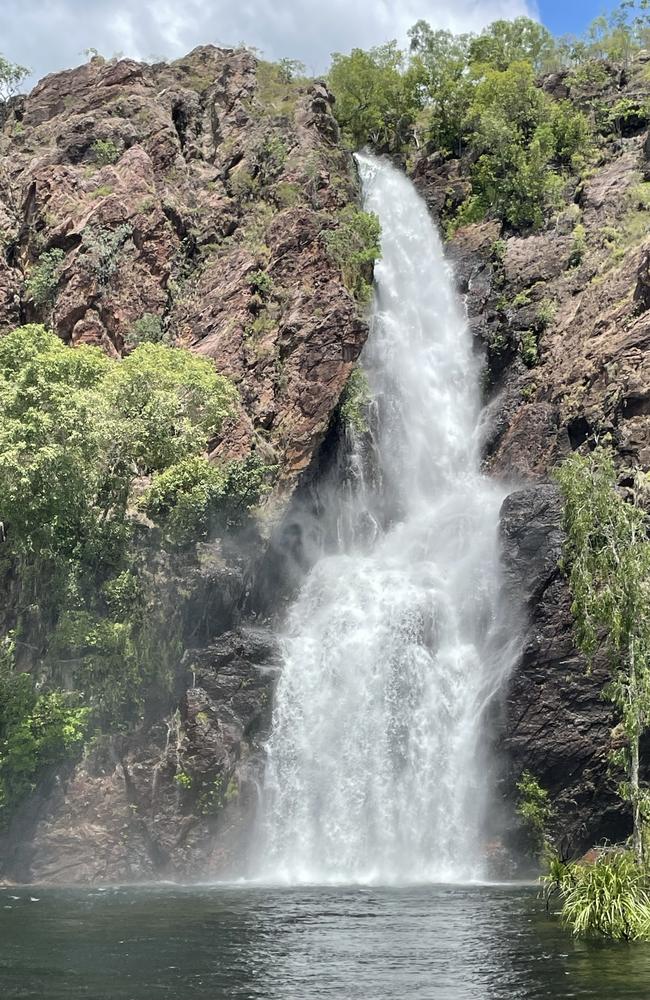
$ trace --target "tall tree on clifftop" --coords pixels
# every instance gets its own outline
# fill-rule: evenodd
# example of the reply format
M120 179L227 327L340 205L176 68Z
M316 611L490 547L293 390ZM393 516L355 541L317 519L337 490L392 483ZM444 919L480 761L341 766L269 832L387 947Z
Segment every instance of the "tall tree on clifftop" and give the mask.
M650 812L650 794L641 786L639 751L641 737L650 725L650 545L647 516L638 504L642 492L648 488L647 478L640 472L634 478L633 502L627 502L616 489L616 475L611 452L600 447L588 457L573 455L558 469L557 478L565 499L565 557L572 595L578 645L590 661L602 643L611 661L611 678L603 694L617 707L626 745L616 759L625 766L627 778L619 791L631 805L633 820L633 847L639 863L645 859L643 829Z

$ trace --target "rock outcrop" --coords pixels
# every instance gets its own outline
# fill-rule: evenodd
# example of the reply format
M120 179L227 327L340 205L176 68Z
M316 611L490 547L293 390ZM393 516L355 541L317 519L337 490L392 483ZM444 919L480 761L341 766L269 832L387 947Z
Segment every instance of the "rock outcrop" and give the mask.
M609 752L615 748L615 722L612 706L600 697L609 671L603 657L597 657L590 670L583 656L575 648L570 596L559 565L564 537L561 525L562 503L557 488L549 483L527 487L508 496L501 510L501 535L505 592L512 607L522 607L522 647L520 660L507 694L502 750L509 769L511 788L525 769L532 772L549 792L555 810L554 831L564 852L578 854L596 841L605 838L615 841L629 834L629 819L622 810L616 791L616 779L609 774Z
M271 586L246 619L249 596L275 530L321 446L367 332L359 307L344 281L340 262L328 253L325 234L339 225L341 210L359 198L353 158L340 148L331 95L323 84L292 82L277 66L260 61L248 51L205 46L172 64L147 65L128 60L92 59L86 66L45 77L28 96L5 105L0 142L0 333L26 322L46 322L69 344L95 344L116 357L144 338L180 345L212 359L239 389L240 408L213 446L215 459L243 458L253 453L277 470L274 488L256 522L176 557L157 551L155 532L145 544L154 605L160 618L174 619L178 653L168 691L150 694L141 724L129 732L99 736L76 767L58 768L47 776L0 837L0 878L68 883L199 877L228 873L244 856L259 776L260 737L268 723L275 658L274 643L262 619L276 611L285 593Z
M0 226L5 251L0 259L0 331L27 321L45 321L69 342L99 344L110 353L120 353L135 341L144 318L156 321L160 336L210 357L239 387L242 406L235 425L228 426L219 452L238 457L255 447L279 465L280 480L288 489L317 449L367 331L336 262L327 255L322 236L337 223L337 212L358 196L352 159L338 147L331 95L322 84L302 85L284 80L277 66L259 61L248 51L205 46L172 64L144 65L128 59L108 62L94 57L86 66L45 77L26 98L13 102L0 135ZM63 252L54 285L35 298L28 279L52 250Z

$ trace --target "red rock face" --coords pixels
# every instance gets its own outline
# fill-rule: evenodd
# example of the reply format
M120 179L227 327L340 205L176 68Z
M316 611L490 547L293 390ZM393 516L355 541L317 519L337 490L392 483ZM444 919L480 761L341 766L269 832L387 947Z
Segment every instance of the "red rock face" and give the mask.
M358 196L352 162L337 146L338 132L328 91L320 84L302 87L282 80L269 64L259 63L251 53L206 46L171 65L148 66L129 60L107 63L97 57L83 67L45 77L28 97L14 102L1 136L0 220L6 249L0 264L0 331L26 321L46 321L68 342L97 344L111 354L121 354L137 321L147 314L160 318L167 338L210 357L238 385L241 409L214 449L225 457L242 457L254 446L279 468L280 492L290 490L318 447L367 330L334 262L326 254L321 234L335 223L336 211ZM25 280L43 253L56 247L66 252L53 302L38 307L25 289ZM260 302L250 284L251 273L268 273L273 289L268 302Z
M244 457L254 450L279 473L265 516L243 537L210 540L177 566L171 558L155 577L167 587L171 616L179 609L185 647L214 645L191 661L178 659L171 698L155 691L141 726L124 736L114 734L77 766L48 776L0 839L0 878L60 882L105 882L158 877L192 878L232 871L252 822L260 764L260 733L268 722L273 668L272 640L232 630L246 595L252 566L263 556L268 525L282 514L294 489L318 450L368 330L334 260L328 256L322 234L337 224L337 212L359 196L352 158L339 147L331 96L323 84L302 85L281 80L276 70L248 53L207 46L170 65L149 66L126 60L108 64L101 60L45 78L28 97L11 102L0 137L0 229L5 245L0 260L0 334L24 322L46 322L69 344L94 344L116 357L129 350L139 319L158 324L164 339L208 357L238 386L239 409L212 448L216 458ZM64 251L51 301L37 305L26 285L45 252ZM186 769L193 775L191 787L176 780Z

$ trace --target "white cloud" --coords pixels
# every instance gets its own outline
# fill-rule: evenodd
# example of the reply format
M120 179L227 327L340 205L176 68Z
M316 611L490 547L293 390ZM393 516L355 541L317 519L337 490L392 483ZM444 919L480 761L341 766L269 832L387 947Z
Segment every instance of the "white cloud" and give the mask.
M332 51L349 51L353 46L368 47L393 38L405 39L407 29L421 17L433 25L459 31L479 29L496 18L509 18L524 14L536 16L535 0L317 0L129 0L3 0L2 53L9 59L32 67L36 79L45 73L79 63L84 49L94 47L109 56L117 52L141 58L156 56L178 57L200 43L236 44L242 41L260 48L268 58L288 57L301 59L314 74L325 71Z

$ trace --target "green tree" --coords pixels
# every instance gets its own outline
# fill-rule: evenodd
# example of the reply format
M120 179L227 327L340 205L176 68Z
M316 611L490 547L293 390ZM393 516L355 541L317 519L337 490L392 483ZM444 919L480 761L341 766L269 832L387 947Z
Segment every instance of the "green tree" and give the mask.
M221 428L237 397L233 386L216 372L212 363L180 349L145 343L122 361L111 360L95 347L83 346L72 349L40 325L17 329L0 340L0 503L3 543L0 553L0 576L10 590L9 607L17 609L14 623L19 649L31 648L36 659L47 658L61 616L68 608L87 616L72 619L56 640L58 652L67 645L75 658L100 655L129 663L134 640L131 630L92 624L107 611L104 601L97 596L104 582L125 569L133 533L134 488L149 474L162 471L187 457L200 455Z
M28 68L17 64L13 64L0 53L0 100L7 101L12 97L16 95L21 84L31 72Z
M469 45L469 59L471 63L482 64L501 71L506 70L515 62L528 62L537 72L554 59L555 43L552 35L543 25L527 17L518 17L513 20L497 20L484 29L481 34L473 38Z
M529 62L514 62L505 70L483 68L467 115L466 126L472 133L471 142L477 158L472 171L473 194L472 199L476 217L491 213L501 217L515 229L540 226L549 210L559 204L562 170L577 167L588 153L590 131L586 120L580 112L555 102L536 86L533 68Z
M378 150L395 152L401 150L411 139L413 127L420 102L418 87L419 80L406 71L405 57L394 41L367 51L354 48L349 56L334 53L328 79L329 85L336 98L336 114L344 136L356 149L368 143Z
M409 31L411 57L411 71L414 86L419 84L423 109L421 117L427 141L437 149L446 150L461 155L464 117L474 88L474 81L468 72L468 55L471 36L467 34L457 35L445 30L433 30L427 22L420 20Z
M644 823L648 817L649 795L640 782L639 752L640 742L650 723L650 547L647 518L642 508L634 502L627 502L616 489L616 475L611 451L599 448L589 456L572 455L558 470L557 478L565 499L564 521L566 530L565 560L569 575L578 644L590 661L602 643L607 652L611 665L611 677L604 693L617 709L626 743L621 762L627 771L627 780L621 785L621 793L631 806L633 822L633 848L639 863L644 859ZM635 502L644 486L641 476L636 474Z

